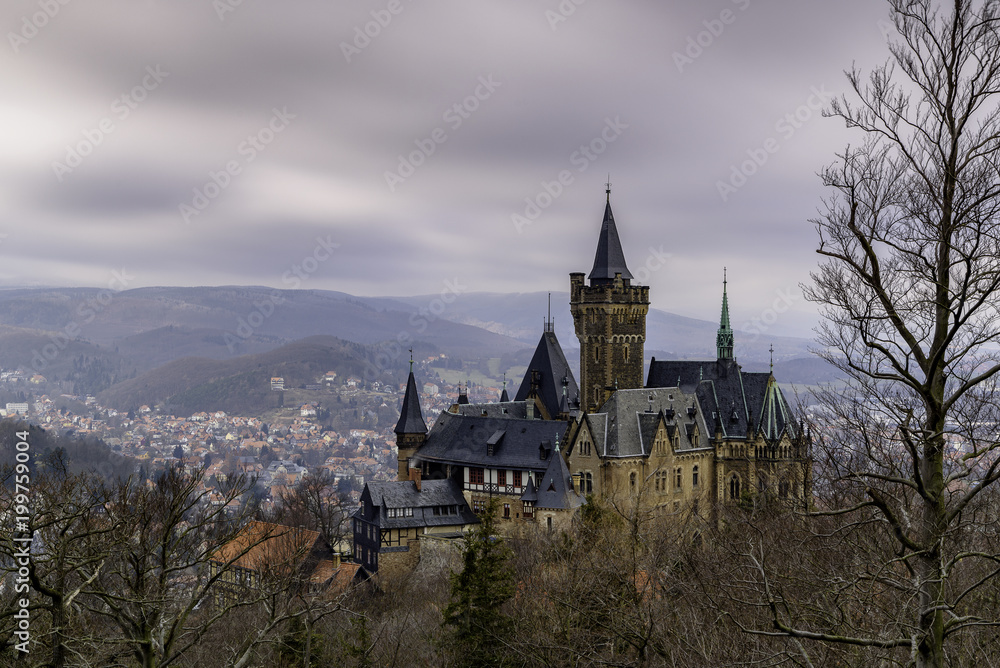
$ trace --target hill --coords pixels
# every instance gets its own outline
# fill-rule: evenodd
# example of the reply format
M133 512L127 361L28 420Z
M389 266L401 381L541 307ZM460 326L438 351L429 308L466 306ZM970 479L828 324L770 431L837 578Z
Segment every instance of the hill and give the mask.
M120 383L147 404L193 389L184 378L205 383L205 374L222 373L216 362L263 354L312 336L329 336L361 344L390 346L397 360L409 346L444 352L451 358L476 362L489 359L520 360L536 345L548 307L548 293L466 293L449 296L447 302L438 295L387 298L357 297L341 292L317 290L277 290L265 287L226 286L218 287L149 287L116 292L91 288L20 288L0 291L0 367L23 368L42 373L63 391L98 393ZM712 357L717 324L652 309L647 318L646 356L688 359ZM736 332L736 355L744 364L767 364L769 344L774 343L777 364L808 356L809 340L791 337L759 336ZM557 335L571 358L576 344L566 292L551 294ZM811 377L827 372L808 365L796 371ZM164 385L145 374L154 370L166 380ZM179 360L187 360L175 367L159 368Z
M326 372L335 371L342 377L370 375L376 367L379 348L340 340L330 336L318 336L304 339L261 354L248 355L228 360L214 360L194 357L175 360L156 369L113 386L98 397L103 404L123 410L135 409L142 405L163 404L172 414L189 415L195 412L222 410L228 413L254 415L274 407L278 398L270 389L270 377L283 376L287 387L298 387L310 383Z

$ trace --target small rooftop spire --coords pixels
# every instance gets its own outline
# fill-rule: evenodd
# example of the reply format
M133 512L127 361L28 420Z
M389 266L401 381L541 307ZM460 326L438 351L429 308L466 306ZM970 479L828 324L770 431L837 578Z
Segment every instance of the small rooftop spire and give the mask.
M725 266L724 269L724 284L720 326L717 335L717 360L730 360L734 359L733 355L734 341L733 331L731 327L728 303L727 284L727 274Z
M550 332L554 331L554 323L551 316L551 291L548 294L548 308L547 317L545 321L544 332Z
M413 355L413 351L412 346L409 350L410 356L409 365L409 372L412 373L413 371L413 362L414 364Z
M774 353L773 342L770 346L769 350L770 354L770 371L773 376L773 351Z
M610 177L610 172L608 175L608 180L606 183L606 190L608 204L610 201L611 184Z

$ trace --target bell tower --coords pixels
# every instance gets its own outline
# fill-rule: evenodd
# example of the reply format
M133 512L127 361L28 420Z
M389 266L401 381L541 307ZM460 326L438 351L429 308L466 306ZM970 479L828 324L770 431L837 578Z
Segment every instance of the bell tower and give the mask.
M580 407L588 412L596 411L615 389L632 389L642 387L646 317L649 306L649 287L631 285L632 275L627 266L610 204L610 182L607 188L607 202L593 267L588 277L589 285L585 284L583 272L570 273L570 305L576 333L580 343Z

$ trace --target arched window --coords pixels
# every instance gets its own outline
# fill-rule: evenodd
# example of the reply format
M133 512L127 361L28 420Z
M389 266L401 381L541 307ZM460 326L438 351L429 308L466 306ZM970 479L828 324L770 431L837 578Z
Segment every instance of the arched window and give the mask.
M675 469L675 491L682 491L682 481L683 475L682 468L679 467Z
M631 472L629 477L630 481L630 487L634 489L636 485L636 474L635 472Z
M730 498L733 500L738 500L740 496L740 481L738 476L735 473L731 476L729 484Z
M782 480L779 484L779 494L780 498L784 499L788 498L789 490L789 484L786 480Z
M624 361L627 363L629 360L629 350L628 346L624 346Z
M697 487L699 483L699 466L694 464L692 471L692 486Z

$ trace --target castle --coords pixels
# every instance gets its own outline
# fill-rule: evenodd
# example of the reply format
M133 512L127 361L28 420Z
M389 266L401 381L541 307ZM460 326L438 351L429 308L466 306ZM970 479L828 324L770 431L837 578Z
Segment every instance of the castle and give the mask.
M497 498L502 519L550 528L565 526L590 494L616 504L636 504L681 516L713 520L720 504L748 502L763 497L804 508L811 497L811 439L794 416L772 373L745 373L734 358L734 334L730 324L727 285L724 281L715 360L651 360L643 383L644 351L650 288L633 284L610 205L610 188L591 273L570 273L570 306L580 347L580 382L575 380L550 322L546 326L513 402L504 391L497 403L472 404L465 398L439 415L429 431L421 413L412 365L396 429L398 452L397 504L420 508L422 481L448 481L447 506L465 503L466 508L451 509L445 528L457 536L466 512L482 513L490 499ZM394 528L390 518L409 511L375 505L369 493L355 517L355 536L362 534L358 558L370 573L378 569L378 558L393 560L393 553L419 549L418 536L433 534L444 519L420 527L416 520Z

